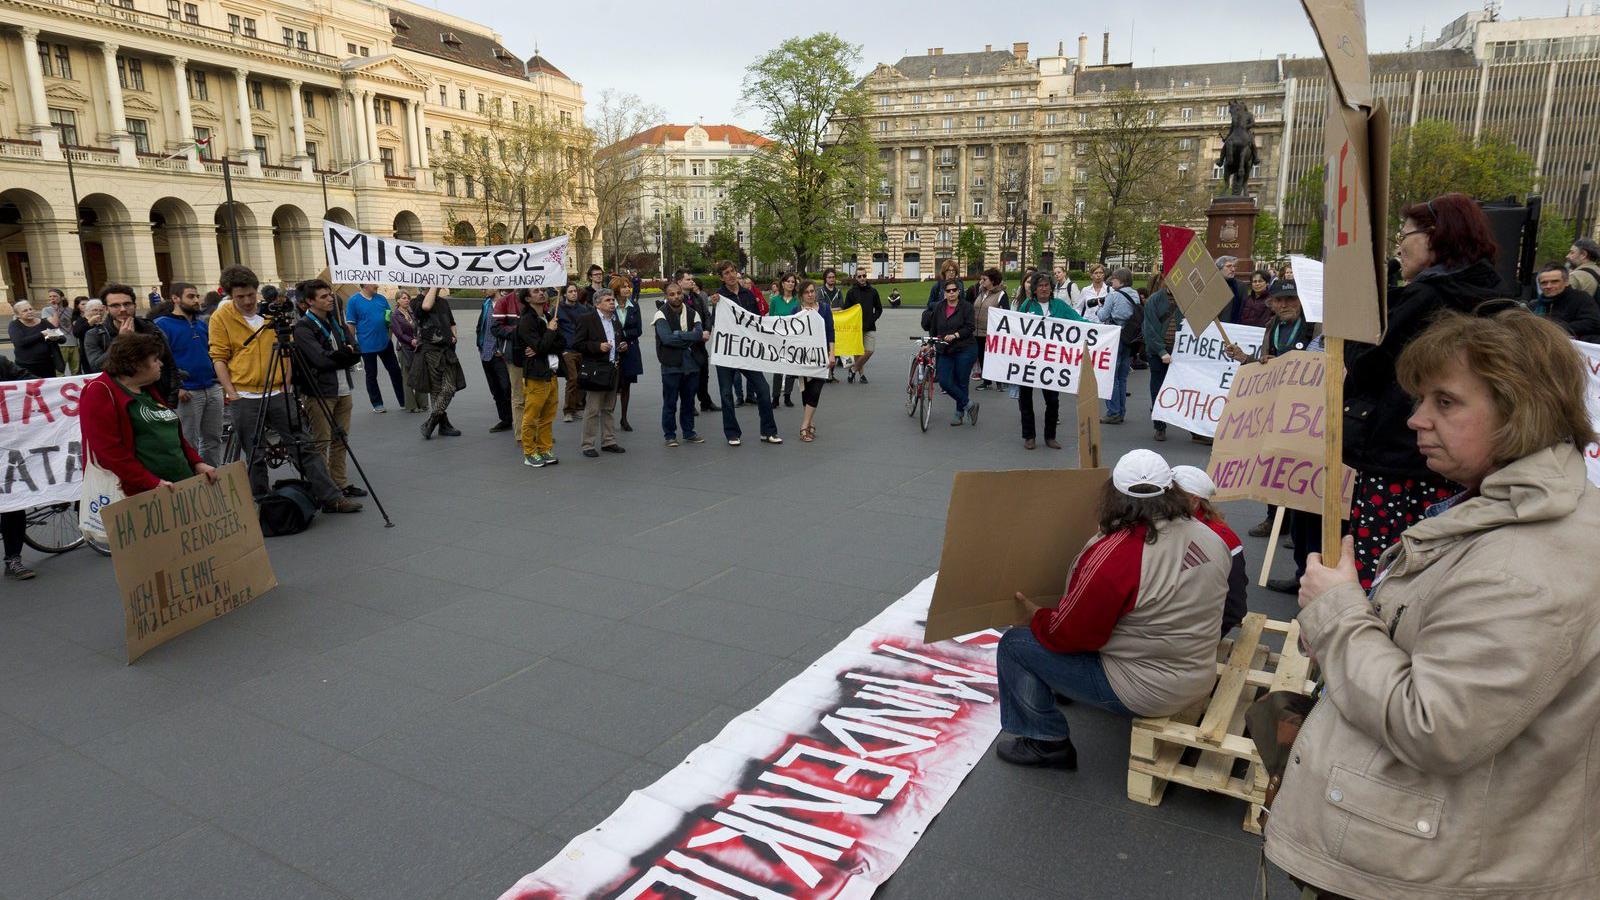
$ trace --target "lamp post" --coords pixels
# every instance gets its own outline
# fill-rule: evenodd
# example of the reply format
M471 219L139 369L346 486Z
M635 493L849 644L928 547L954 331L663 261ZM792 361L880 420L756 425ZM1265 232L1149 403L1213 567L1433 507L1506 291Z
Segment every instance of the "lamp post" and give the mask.
M81 215L79 211L79 197L76 186L72 155L73 145L69 145L63 139L63 156L65 160L69 177L69 185L72 197L72 208L74 220L74 232L77 237L87 290L93 295L95 286L89 282L92 274L86 245L83 239Z
M329 202L327 185L330 172L320 171L322 193L324 204L324 220L326 219L330 206ZM373 159L368 159L359 161L340 171L331 174L336 177L351 173L360 167L374 163ZM359 206L357 202L355 214L357 230L360 230Z

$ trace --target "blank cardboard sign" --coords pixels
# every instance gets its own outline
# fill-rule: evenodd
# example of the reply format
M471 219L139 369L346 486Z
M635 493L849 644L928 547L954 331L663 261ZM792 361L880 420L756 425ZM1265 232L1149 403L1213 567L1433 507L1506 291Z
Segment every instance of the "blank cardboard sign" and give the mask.
M930 643L990 628L1001 628L1025 621L1025 610L1013 595L1059 599L1064 590L1074 559L1097 530L1100 493L1111 474L1105 469L1054 469L956 473L954 480L939 571L925 629L925 641Z

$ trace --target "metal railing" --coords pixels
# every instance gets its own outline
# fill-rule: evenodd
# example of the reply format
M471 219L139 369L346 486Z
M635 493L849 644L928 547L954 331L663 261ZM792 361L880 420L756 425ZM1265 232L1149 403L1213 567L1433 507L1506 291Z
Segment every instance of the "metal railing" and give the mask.
M338 69L339 60L336 56L307 49L301 49L258 37L253 37L223 29L173 19L168 16L124 7L95 0L13 0L23 6L51 7L70 11L77 14L158 30L249 50L279 58L291 57L307 63Z

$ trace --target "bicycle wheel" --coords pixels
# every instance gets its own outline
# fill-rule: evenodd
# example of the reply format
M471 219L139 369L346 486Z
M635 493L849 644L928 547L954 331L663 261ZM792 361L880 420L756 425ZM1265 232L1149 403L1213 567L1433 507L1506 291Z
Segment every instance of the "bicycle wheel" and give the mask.
M931 376L923 382L921 393L922 397L920 408L920 427L923 432L927 432L932 416L933 388L933 381Z
M916 416L918 398L920 394L919 373L920 356L914 356L911 365L908 377L906 407L907 414L912 417Z
M84 544L84 537L79 527L77 504L64 502L30 509L26 515L26 528L23 539L27 545L40 552L55 554L71 551Z

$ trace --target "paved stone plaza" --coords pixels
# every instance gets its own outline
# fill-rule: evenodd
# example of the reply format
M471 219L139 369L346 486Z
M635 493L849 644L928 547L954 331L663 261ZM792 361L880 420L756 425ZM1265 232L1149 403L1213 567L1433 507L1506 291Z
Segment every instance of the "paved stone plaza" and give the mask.
M717 413L701 418L706 445L663 448L659 431L660 389L653 358L635 393L625 456L579 456L577 424L556 423L557 468L525 469L511 435L486 433L495 418L481 371L467 359L469 386L450 411L465 437L421 441L418 415L370 413L358 384L352 441L397 527L385 530L374 506L358 516L321 516L308 533L268 541L280 587L252 605L168 643L127 667L110 561L81 550L53 559L26 552L40 578L0 590L0 900L348 898L490 900L667 769L937 568L953 471L1075 465L1071 399L1062 402L1064 451L1022 449L1015 402L982 391L979 427L948 427L949 399L941 397L926 435L903 412L904 381L918 310L885 313L870 385L831 384L822 394L816 444L798 442L799 408L778 411L783 447L757 445L754 409L741 410L747 444L726 447ZM1258 877L1259 840L1240 830L1245 804L1175 786L1156 809L1125 796L1128 722L1080 707L1069 711L1080 756L1079 772L1017 770L986 756L879 896L887 898L1248 897ZM1175 463L1203 464L1207 449L1176 432L1167 444L1151 444L1144 373L1134 372L1128 425L1105 427L1108 459L1134 446L1154 446ZM1251 609L1290 616L1294 599L1251 586ZM1241 536L1263 514L1258 503L1226 507ZM1245 537L1252 581L1266 547ZM1273 893L1289 894L1288 880L1272 875Z

